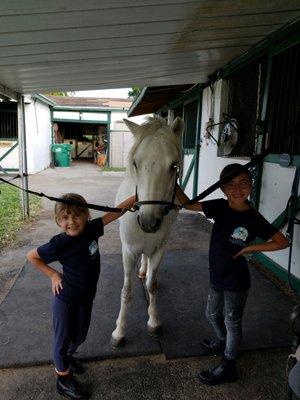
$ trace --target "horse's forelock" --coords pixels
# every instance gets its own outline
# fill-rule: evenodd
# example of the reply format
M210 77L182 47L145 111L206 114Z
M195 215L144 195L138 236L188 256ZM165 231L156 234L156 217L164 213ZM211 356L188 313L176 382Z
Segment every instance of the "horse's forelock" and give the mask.
M131 169L134 156L134 155L138 147L145 137L155 133L158 129L167 127L168 126L166 120L159 116L155 116L153 117L147 117L147 121L140 125L142 129L141 128L141 133L137 136L135 136L135 141L128 155L128 165ZM170 137L173 142L174 143L179 154L180 154L180 144L178 139L175 135L171 135Z
M134 137L135 139L134 143L128 154L128 162L129 172L132 168L134 155L136 151L140 144L144 139L147 136L154 134L158 129L168 127L168 125L164 118L157 116L153 117L147 117L147 121L140 125L142 129L139 135ZM180 141L177 136L172 134L173 135L169 135L170 140L172 141L175 146L180 156Z

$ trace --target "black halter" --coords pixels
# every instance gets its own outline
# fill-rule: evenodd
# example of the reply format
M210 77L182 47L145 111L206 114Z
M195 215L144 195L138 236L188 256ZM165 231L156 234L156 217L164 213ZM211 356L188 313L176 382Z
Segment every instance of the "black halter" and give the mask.
M182 207L178 204L174 203L176 192L176 186L179 174L179 168L177 168L175 182L172 196L172 200L170 202L166 201L156 200L151 200L139 201L138 198L137 185L136 188L136 201L133 206L134 210L139 210L141 205L160 205L165 206L164 210L163 215L167 215L171 210L178 210Z

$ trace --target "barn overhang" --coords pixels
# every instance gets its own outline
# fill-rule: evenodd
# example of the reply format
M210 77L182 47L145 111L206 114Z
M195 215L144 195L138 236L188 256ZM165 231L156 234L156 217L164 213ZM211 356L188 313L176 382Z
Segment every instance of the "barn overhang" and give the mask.
M173 103L175 99L179 101L193 94L195 90L203 89L221 78L226 78L251 62L267 54L272 54L290 46L300 41L299 31L300 27L300 19L296 19L265 38L242 54L214 71L211 75L207 76L207 80L202 83L186 85L163 86L155 87L144 87L139 96L135 99L128 112L129 117L140 115L147 113L155 113L169 107Z
M164 0L117 2L86 0L55 0L51 2L14 0L0 2L0 84L13 92L25 94L127 87L137 86L144 87L180 85L186 85L206 82L208 77L220 68L247 51L269 35L299 17L300 11L300 1L292 0L263 2L259 0L248 1L240 0L231 1L209 0Z

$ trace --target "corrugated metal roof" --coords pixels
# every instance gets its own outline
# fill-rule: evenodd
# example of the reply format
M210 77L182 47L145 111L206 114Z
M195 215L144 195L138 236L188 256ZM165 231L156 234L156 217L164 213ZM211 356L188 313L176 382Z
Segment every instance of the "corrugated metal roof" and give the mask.
M126 0L51 0L1 0L0 8L0 84L22 93L44 93L48 91L65 91L128 87L137 85L142 87L187 84L206 81L208 75L245 51L268 35L299 16L300 12L300 0L231 0Z
M143 90L138 98L134 102L131 106L128 112L128 117L147 114L154 113L160 109L170 101L177 97L186 93L195 85L177 85L169 86L151 87L147 87Z

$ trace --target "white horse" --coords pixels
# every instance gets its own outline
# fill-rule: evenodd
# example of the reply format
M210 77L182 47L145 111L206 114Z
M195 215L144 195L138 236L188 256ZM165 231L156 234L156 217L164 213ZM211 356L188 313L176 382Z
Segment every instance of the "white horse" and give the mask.
M139 201L163 201L172 202L174 198L175 188L177 177L181 164L180 137L184 129L184 123L182 119L177 117L170 127L161 117L151 117L145 124L139 125L128 120L124 120L126 124L133 134L135 139L134 144L129 154L129 161L126 173L125 179L121 184L118 191L116 201L118 203L136 193ZM160 328L156 305L156 279L159 267L170 231L171 225L175 221L178 211L172 210L165 216L165 205L153 204L143 204L136 213L128 212L120 219L120 235L122 243L122 249L124 272L124 283L121 295L121 306L115 329L112 334L111 343L113 347L119 346L124 343L125 334L126 314L131 296L133 271L141 255L141 266L139 270L139 278L146 278L146 285L149 295L149 305L148 309L149 319L147 323L149 332L154 334L158 332Z

